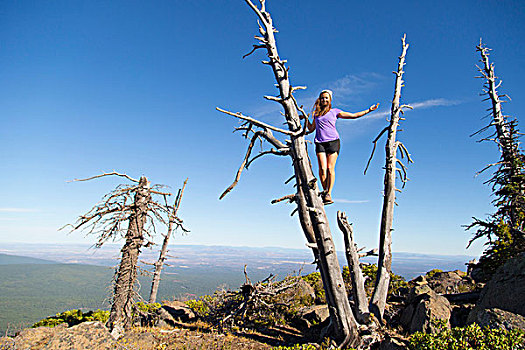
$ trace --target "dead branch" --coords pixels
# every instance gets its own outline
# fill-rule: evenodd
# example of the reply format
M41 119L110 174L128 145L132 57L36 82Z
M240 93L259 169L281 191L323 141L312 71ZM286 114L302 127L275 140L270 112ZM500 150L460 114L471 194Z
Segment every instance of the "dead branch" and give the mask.
M294 179L295 179L295 175L292 176L285 181L284 183L287 184Z
M103 173L99 175L93 176L88 178L80 179L75 179L68 182L81 181L87 181L98 178L108 176L117 176L124 177L131 181L138 183L140 181L139 180L132 178L126 174L120 173L113 171L114 172L107 173Z
M477 172L476 171L475 177L476 177L485 171L494 166L497 166L502 164L505 162L500 161L499 162L493 163L488 165L481 170Z
M397 142L398 148L400 151L401 156L402 158L406 157L408 162L409 163L413 163L413 161L407 149L402 142L398 141Z
M253 49L248 53L243 56L243 59L249 56L254 53L257 49L265 48L265 45L253 45Z
M290 194L277 199L272 200L271 203L271 204L275 204L286 200L288 200L290 204L291 203L295 201L296 201L296 194Z
M246 163L245 168L248 169L252 162L261 157L265 155L271 154L281 156L286 156L290 155L290 150L289 148L279 149L281 150L276 150L272 148L272 149L265 151L261 152L257 155L255 156Z
M365 175L375 152L375 151L377 144L378 141L383 134L387 131L388 131L388 127L385 127L372 142L373 142L373 149L369 158L366 166L364 172Z
M216 111L217 110L221 112L235 117L244 120L248 121L253 124L265 129L269 129L286 135L295 136L299 134L297 133L272 126L263 122L262 122L250 117L242 115L239 111L239 113L235 113L216 107Z
M279 97L265 95L265 96L262 97L265 98L267 100L276 102L280 104L284 101Z
M376 248L373 249L368 251L367 252L358 254L358 257L361 258L371 256L378 256L378 249Z
M261 131L257 131L252 137L252 138L248 146L244 159L239 168L237 172L234 180L232 184L223 192L219 198L219 200L221 200L236 186L245 167L248 161L253 147L256 141L260 136L263 132Z
M299 278L288 278L279 282L275 281L276 276L271 274L263 280L253 284L247 274L245 266L244 272L246 282L242 285L238 291L230 291L216 292L213 299L210 301L203 300L208 306L210 310L206 317L211 323L223 328L230 328L236 326L242 326L266 319L269 320L281 317L289 305L290 300L284 297L284 292L296 286ZM290 293L290 298L294 297L294 293Z
M168 192L162 192L153 190L149 191L153 194L156 194L166 196L170 196L173 194Z

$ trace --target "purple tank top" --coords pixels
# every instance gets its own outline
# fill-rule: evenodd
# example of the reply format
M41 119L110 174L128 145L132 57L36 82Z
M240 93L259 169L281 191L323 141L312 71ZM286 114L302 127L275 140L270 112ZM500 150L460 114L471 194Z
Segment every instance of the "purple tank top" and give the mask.
M339 135L336 129L335 125L337 120L337 115L342 111L339 109L331 109L326 115L320 116L315 117L316 135L314 141L318 143L333 141L339 139Z

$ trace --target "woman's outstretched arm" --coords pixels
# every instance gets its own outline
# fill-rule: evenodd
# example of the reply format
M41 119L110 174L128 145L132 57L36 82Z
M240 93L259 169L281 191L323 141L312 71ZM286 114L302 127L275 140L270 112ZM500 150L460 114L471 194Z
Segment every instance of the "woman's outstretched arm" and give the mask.
M366 110L354 113L342 111L338 114L338 117L344 119L356 119L365 115L377 109L379 105L379 103L376 104L371 106Z

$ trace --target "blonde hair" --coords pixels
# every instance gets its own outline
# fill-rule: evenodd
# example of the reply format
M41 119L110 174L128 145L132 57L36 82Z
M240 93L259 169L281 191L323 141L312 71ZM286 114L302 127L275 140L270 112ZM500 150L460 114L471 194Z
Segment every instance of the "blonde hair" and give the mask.
M332 107L331 105L332 101L332 92L329 90L322 90L313 107L312 111L312 115L313 117L322 116L328 113ZM329 101L328 105L323 108L321 108L320 101L321 96L325 93L329 95Z

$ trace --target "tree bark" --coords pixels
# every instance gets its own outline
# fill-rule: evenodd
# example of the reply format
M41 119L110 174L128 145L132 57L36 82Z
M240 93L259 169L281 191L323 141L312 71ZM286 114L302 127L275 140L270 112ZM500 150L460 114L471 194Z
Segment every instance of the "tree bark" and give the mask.
M154 264L155 269L154 272L152 282L149 299L149 303L155 303L158 291L158 287L160 282L160 277L161 273L168 250L168 245L171 234L172 228L170 222L168 231L163 240L163 244L160 252L159 259Z
M135 297L134 287L137 275L137 263L141 248L144 242L144 236L143 231L147 216L147 205L151 198L150 185L146 177L141 177L139 181L138 188L134 198L134 206L133 211L128 220L128 226L126 236L126 242L121 250L122 255L116 276L116 281L114 287L114 292L110 314L107 325L113 335L117 337L132 326L132 313L134 297Z
M323 280L331 317L331 324L333 328L332 338L337 342L338 346L357 346L360 342L357 326L350 307L334 245L324 208L317 185L317 180L314 175L308 157L306 145L298 112L292 93L292 88L288 76L288 70L285 66L285 62L279 58L274 35L274 29L270 15L265 9L264 1L261 1L261 9L257 8L250 0L245 0L258 16L262 25L259 29L262 37L258 38L267 50L269 61L262 62L271 66L279 89L279 97L270 99L279 102L283 107L289 130L295 133L291 137L290 145L296 181L298 188L298 196L300 201L304 199L303 205L298 205L299 215L307 224L302 223L305 236L310 241L312 237L310 229L305 227L311 225L318 251L318 263Z
M349 269L351 275L352 291L354 302L354 312L358 321L361 323L369 323L369 314L368 300L365 289L365 282L359 260L359 256L353 236L353 230L351 224L348 223L345 213L338 211L337 214L338 225L343 234L345 246L346 257Z
M391 235L395 201L395 190L396 172L401 170L396 168L398 160L396 156L400 142L396 140L397 125L399 124L401 107L400 103L401 89L403 85L403 67L405 64L405 57L408 46L405 41L405 36L402 39L402 53L399 59L398 68L396 73L395 90L394 97L392 102L390 124L388 130L388 137L385 149L386 155L384 185L384 193L382 213L380 228L380 241L379 250L378 269L374 291L370 303L370 310L379 320L383 320L383 315L386 303L390 279L392 257L391 248Z

